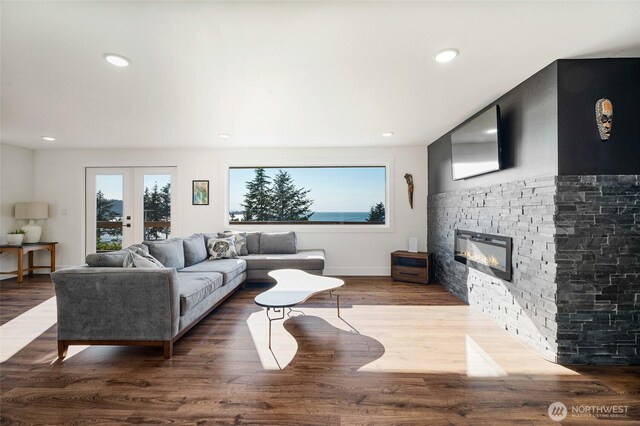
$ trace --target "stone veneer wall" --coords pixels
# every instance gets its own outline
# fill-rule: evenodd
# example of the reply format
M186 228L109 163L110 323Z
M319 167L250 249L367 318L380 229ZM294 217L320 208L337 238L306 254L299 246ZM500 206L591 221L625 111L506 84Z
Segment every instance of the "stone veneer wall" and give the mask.
M640 360L638 349L640 345L640 176L634 175L619 176L557 176L556 250L558 294L558 363L630 364L638 364Z
M640 341L640 175L606 176L556 176L529 179L486 187L432 195L428 196L428 248L434 254L436 280L457 296L488 315L547 359L566 364L638 364ZM455 228L513 237L513 282L497 279L457 262L453 258Z
M557 351L556 297L555 232L554 215L556 211L554 198L556 191L556 180L554 176L517 181L481 188L429 195L428 200L428 249L434 254L436 281L468 303L486 313L507 330L533 348L543 357L555 362ZM460 229L513 237L512 261L513 269L512 283L485 274L455 261L453 257L455 229Z

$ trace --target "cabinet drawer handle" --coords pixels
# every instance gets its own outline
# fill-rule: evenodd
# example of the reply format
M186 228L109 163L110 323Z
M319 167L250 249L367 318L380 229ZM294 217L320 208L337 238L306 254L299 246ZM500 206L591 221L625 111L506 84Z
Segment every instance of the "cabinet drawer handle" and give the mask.
M400 272L400 275L417 276L421 275L418 273L414 273Z

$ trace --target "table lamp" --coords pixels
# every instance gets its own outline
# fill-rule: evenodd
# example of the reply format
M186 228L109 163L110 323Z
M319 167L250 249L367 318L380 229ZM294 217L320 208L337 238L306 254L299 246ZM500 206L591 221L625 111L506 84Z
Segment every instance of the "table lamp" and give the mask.
M25 236L24 243L36 243L40 241L42 230L41 226L37 225L33 220L42 219L48 219L48 204L39 202L25 202L21 203L16 203L15 208L15 219L28 219L30 223L20 228L26 232Z

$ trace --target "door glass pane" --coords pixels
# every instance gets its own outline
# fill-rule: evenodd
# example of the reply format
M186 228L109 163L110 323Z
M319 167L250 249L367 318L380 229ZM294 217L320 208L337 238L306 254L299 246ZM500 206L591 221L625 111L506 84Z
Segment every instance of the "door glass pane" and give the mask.
M122 215L123 207L123 175L96 175L96 251L99 252L118 250L122 248L123 227Z
M144 175L144 240L160 240L169 238L170 233L171 213L171 176L167 174L156 174L152 175Z

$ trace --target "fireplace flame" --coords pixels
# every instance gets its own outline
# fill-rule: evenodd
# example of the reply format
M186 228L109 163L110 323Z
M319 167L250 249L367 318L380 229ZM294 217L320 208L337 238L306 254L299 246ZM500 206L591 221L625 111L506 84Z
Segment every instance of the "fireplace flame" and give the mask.
M493 267L497 267L501 266L498 260L494 255L488 257L483 255L474 253L469 251L461 251L460 254L470 260L487 265Z

